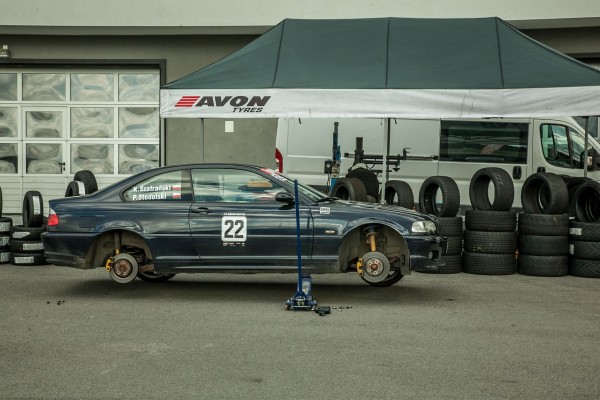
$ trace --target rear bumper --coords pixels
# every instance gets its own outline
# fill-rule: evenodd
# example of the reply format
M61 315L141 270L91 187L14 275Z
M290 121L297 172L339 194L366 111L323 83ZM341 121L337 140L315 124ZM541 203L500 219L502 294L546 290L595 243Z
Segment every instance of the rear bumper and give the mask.
M60 266L64 266L82 269L93 268L97 266L86 266L85 262L87 255L87 251L95 236L87 234L67 234L56 232L45 232L41 235L47 262Z
M442 260L442 256L445 255L447 246L447 237L417 236L404 236L410 252L410 269L413 271L434 271L445 264Z

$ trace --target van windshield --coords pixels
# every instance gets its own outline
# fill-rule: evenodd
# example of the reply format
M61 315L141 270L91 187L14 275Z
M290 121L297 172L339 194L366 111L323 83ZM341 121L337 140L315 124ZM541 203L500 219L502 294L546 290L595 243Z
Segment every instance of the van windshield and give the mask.
M440 161L479 162L510 163L527 163L528 123L517 123L486 121L441 121L440 148Z

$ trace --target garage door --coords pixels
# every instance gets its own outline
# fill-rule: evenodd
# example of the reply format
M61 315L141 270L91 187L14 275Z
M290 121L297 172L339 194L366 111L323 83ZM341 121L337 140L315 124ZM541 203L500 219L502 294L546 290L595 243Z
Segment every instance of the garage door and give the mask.
M77 171L85 169L95 173L101 187L119 180L124 176L158 166L160 129L158 104L159 100L159 71L122 69L98 70L28 69L3 70L0 74L0 185L3 191L4 213L20 213L23 194L28 190L39 190L46 201L53 198L63 197L67 183Z

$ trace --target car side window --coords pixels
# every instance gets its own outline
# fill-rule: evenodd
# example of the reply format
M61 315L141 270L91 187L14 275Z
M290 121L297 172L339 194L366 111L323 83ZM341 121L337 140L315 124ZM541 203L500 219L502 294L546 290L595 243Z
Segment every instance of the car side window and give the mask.
M558 167L567 168L583 168L583 159L582 155L584 151L584 146L583 139L576 135L570 132L568 127L562 125L544 124L541 127L541 141L542 149L545 159L551 164Z
M528 123L489 122L485 121L442 121L440 136L440 161L479 162L510 163L527 163Z
M285 190L280 186L266 178L253 172L241 170L229 169L196 169L192 171L192 182L194 198L194 202L223 202L246 203L255 203L276 202L275 197L276 194Z
M168 172L154 176L136 184L126 190L123 194L124 199L129 202L148 201L175 201L190 202L192 198L190 183L189 170L180 170Z

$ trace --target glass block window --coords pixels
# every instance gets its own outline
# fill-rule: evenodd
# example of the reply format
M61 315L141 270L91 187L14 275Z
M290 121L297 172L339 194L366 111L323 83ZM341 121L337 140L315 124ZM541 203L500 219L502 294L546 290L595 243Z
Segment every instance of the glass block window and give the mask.
M18 114L18 109L15 107L4 107L0 106L0 138L11 137L18 137L18 126L17 122Z
M62 117L63 113L60 111L26 111L26 137L31 138L59 138L63 136L63 121Z
M119 174L132 174L141 172L159 166L159 146L150 144L128 144L124 145L119 145Z
M71 108L70 123L71 127L70 132L70 138L108 138L114 136L114 108L100 108L94 107L87 108L73 107Z
M129 107L125 108L119 108L119 138L157 138L159 131L159 112L158 108L146 107Z
M18 143L0 143L0 174L16 174L18 171Z
M71 74L71 101L100 102L106 102L113 101L114 97L114 78L113 74L94 74L83 73L79 74Z
M17 101L17 73L0 73L0 101Z
M123 73L119 75L119 101L124 102L159 102L159 76L156 74L135 74Z
M84 144L71 144L71 173L75 173L80 170L89 170L96 174L112 174L114 171L114 145L111 143L104 143L90 144L86 143Z
M23 73L23 101L38 101L42 102L57 101L66 101L66 73Z

